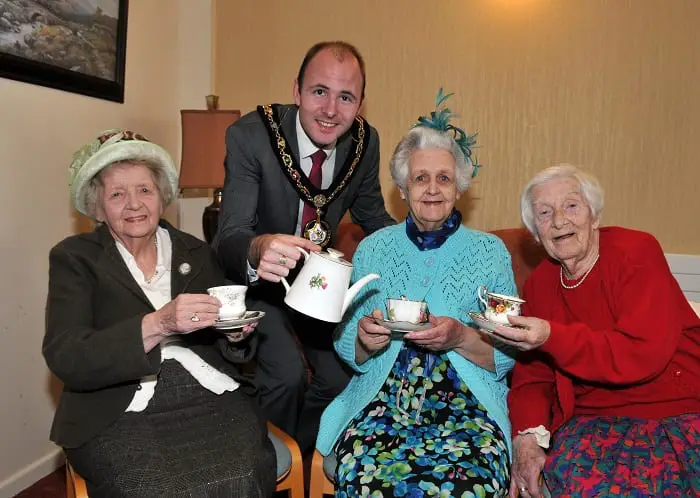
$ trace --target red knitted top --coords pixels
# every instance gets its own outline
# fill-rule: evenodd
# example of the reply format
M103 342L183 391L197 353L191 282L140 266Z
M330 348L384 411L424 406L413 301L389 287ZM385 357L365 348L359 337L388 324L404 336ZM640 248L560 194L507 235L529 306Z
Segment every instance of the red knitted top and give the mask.
M600 230L600 258L584 283L574 289L564 289L560 283L560 265L548 259L535 269L525 284L523 296L527 301L522 314L547 319L551 325L551 337L537 350L520 354L513 372L512 386L508 400L514 436L521 430L542 424L553 432L573 415L601 415L658 418L700 411L700 320L687 302L669 268L660 245L654 237L646 233L617 227L607 227Z

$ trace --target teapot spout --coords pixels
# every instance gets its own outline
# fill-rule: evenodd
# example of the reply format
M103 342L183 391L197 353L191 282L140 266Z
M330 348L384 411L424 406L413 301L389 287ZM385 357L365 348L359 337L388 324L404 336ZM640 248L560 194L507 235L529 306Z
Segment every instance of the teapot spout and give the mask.
M380 275L372 273L365 276L359 280L354 284L347 290L345 298L342 309L341 315L344 314L348 307L363 286L373 280L380 278Z

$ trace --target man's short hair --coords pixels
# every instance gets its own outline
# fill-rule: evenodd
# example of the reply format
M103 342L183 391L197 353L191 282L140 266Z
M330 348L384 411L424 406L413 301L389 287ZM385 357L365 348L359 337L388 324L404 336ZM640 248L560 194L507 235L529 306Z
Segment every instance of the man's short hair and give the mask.
M298 85L300 89L303 87L303 80L306 68L310 61L321 51L327 49L333 50L335 55L341 60L344 55L350 54L357 60L362 76L362 90L361 99L364 99L366 79L365 63L363 58L357 48L351 44L343 41L324 41L316 44L309 49L305 55L299 70L297 78Z

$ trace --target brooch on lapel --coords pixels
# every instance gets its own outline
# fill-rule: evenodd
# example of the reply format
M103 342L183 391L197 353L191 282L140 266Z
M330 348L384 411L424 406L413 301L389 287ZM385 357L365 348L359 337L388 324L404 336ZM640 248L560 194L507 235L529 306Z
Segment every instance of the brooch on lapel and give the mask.
M183 263L179 266L178 270L181 275L188 275L191 271L191 265L187 263Z

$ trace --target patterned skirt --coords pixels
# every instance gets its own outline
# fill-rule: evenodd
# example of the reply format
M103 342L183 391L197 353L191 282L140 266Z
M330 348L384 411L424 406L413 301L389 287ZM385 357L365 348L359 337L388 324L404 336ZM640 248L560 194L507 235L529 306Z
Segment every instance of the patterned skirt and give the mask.
M338 463L336 479L336 496L345 497L368 496L421 497L426 496L452 497L503 497L507 495L510 478L508 453L504 434L457 374L447 358L406 346L401 352L388 378L374 400L352 420L336 447Z
M620 417L576 416L555 433L544 471L547 485L553 496L580 497L700 497L700 414L687 414L658 420L651 420Z
M217 395L204 388L175 360L167 360L162 363L154 395L144 412L127 412L105 431L79 448L66 450L68 459L80 475L85 478L90 498L136 497L140 498L171 497L263 497L272 495L275 488L276 466L274 448L267 436L265 424L256 412L252 400L240 390Z

